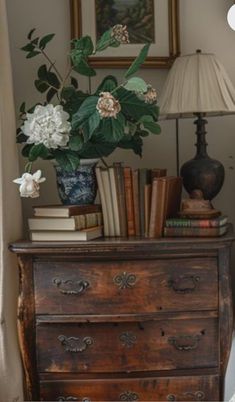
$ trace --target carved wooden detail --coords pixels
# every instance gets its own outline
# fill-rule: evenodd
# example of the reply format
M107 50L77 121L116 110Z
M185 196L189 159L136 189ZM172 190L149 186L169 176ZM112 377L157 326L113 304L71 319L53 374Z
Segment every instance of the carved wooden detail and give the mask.
M122 274L115 276L113 280L115 284L120 288L118 289L128 289L133 288L137 280L136 275L130 273L124 272Z

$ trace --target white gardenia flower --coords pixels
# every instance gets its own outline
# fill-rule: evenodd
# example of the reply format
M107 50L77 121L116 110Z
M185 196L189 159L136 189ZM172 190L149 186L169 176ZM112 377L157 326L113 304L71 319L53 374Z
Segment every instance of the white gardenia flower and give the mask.
M13 182L20 185L19 189L21 197L26 197L35 198L39 197L39 195L40 183L44 182L47 178L41 177L42 173L41 170L37 170L34 174L26 173L23 174L22 177L13 180Z
M69 134L71 130L71 125L69 121L69 114L62 109L64 108L60 105L54 106L51 104L45 106L37 105L33 113L27 113L27 118L22 127L21 128L24 134L29 137L27 141L28 144L35 144L35 145L43 143L47 148L55 149L59 147L65 147L69 140Z

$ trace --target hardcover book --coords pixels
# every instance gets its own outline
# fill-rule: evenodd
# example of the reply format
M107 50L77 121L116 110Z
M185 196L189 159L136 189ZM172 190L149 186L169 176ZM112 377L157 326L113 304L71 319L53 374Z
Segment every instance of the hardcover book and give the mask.
M42 218L37 217L28 219L28 225L30 230L34 230L38 231L43 230L53 230L72 231L81 230L92 227L100 226L103 224L102 219L102 215L101 211L96 213L93 213L75 216L67 218L53 218L45 217L47 218Z
M127 222L127 228L128 236L131 236L135 235L135 222L134 207L133 192L132 183L132 179L131 168L129 167L124 167L124 175L125 195L126 204Z
M103 218L104 226L104 234L105 236L109 236L110 235L109 228L108 219L107 206L103 183L101 175L101 171L100 167L96 167L95 172L96 172L96 176L98 187L100 198L101 203L102 207Z
M96 212L101 212L101 205L97 204L94 204L90 205L87 204L83 205L53 205L37 206L33 207L34 212L34 216L39 217L70 217L72 216L84 214Z
M196 227L165 227L164 230L164 236L167 237L218 237L224 235L227 231L227 225L223 225L225 226L217 227L202 228Z
M225 216L220 216L220 217L212 219L195 219L177 218L167 219L166 222L165 226L170 228L171 227L190 227L198 227L202 228L219 227L224 226L227 222L229 217Z
M31 231L30 233L30 237L32 241L65 241L86 241L94 239L102 236L103 232L103 230L102 226L98 227L95 227L80 231Z

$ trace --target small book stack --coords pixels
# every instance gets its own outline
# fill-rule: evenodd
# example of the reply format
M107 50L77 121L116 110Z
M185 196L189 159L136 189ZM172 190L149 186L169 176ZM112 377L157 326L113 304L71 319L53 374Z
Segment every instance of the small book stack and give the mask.
M180 207L180 203L182 187L182 180L178 177L170 177L166 176L166 169L148 169L144 168L140 169L132 169L129 167L123 167L121 163L116 163L112 166L106 168L96 167L96 174L103 214L104 224L104 232L105 236L141 236L153 238L162 236L162 234L166 218L175 216Z
M71 205L67 206L61 205L51 205L34 207L34 218L27 219L30 232L30 237L32 241L86 241L94 239L103 235L103 223L101 205Z
M227 231L228 226L227 223L228 219L227 216L219 216L219 217L208 219L201 219L181 218L167 219L165 225L164 232L164 236L169 237L215 237L224 235Z

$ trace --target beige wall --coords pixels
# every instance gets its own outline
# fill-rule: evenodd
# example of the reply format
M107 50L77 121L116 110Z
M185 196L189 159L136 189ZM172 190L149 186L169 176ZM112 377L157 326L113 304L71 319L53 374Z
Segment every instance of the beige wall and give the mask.
M51 53L61 69L65 69L66 59L65 55L68 50L70 35L69 6L69 0L7 0L8 9L15 92L15 100L17 109L23 100L27 100L29 105L40 98L33 86L33 82L37 66L40 62L38 58L27 61L19 48L24 44L26 35L32 27L37 27L40 34L53 32L57 35L54 43L50 48ZM180 22L181 28L181 42L182 54L190 53L200 48L205 52L214 52L224 65L235 86L235 33L228 26L226 20L226 14L229 7L233 4L233 0L180 0L181 12ZM227 215L235 225L235 172L234 168L235 148L235 116L224 117L210 118L208 126L208 132L209 154L223 162L226 172L226 180L222 191L213 204ZM158 137L153 136L147 139L144 146L144 154L142 160L126 151L116 152L110 157L108 161L121 160L134 167L138 166L155 167L167 167L170 174L175 174L175 129L174 122L162 122L162 135ZM48 203L58 201L56 190L54 172L50 164L44 162L40 164L47 178L47 182L42 186L41 197L38 201L23 200L25 218L31 214L31 205L37 203ZM180 121L180 158L182 162L190 158L195 152L193 144L195 143L193 120ZM141 70L141 76L151 83L160 93L168 72L161 70ZM93 87L106 74L111 71L101 70L93 81ZM87 89L87 79L81 78L81 88ZM120 77L123 72L116 69L113 73Z

